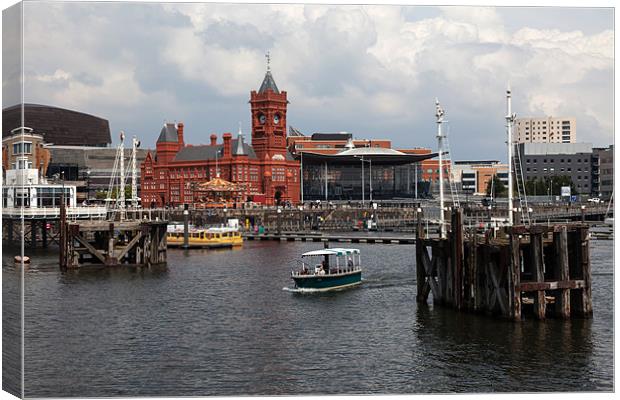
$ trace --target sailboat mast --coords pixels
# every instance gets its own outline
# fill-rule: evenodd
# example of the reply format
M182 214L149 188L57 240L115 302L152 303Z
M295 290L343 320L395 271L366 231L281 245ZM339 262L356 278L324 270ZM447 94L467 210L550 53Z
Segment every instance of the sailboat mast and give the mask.
M511 90L509 86L506 91L507 110L506 117L507 140L508 154L508 205L507 203L508 211L508 217L509 225L512 226L513 224L513 159L512 153L513 151L512 130L512 125L515 116L512 114L511 103Z

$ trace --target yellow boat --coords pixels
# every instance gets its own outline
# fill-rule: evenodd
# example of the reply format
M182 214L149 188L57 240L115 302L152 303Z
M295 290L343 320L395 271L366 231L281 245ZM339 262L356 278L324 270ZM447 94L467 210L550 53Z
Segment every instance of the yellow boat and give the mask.
M191 248L215 248L239 246L243 245L243 239L238 229L227 227L216 227L212 228L190 228L188 241ZM175 229L167 232L167 243L168 247L182 247L184 243L184 234L183 229Z

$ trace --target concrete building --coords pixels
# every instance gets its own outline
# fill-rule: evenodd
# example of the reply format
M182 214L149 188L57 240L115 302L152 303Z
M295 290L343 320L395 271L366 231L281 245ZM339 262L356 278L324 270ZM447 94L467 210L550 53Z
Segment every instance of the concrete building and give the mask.
M556 176L569 176L573 183L577 194L589 195L594 194L598 195L598 186L593 187L593 182L598 179L597 170L593 171L592 145L588 143L519 143L522 165L522 169L525 181L535 178L544 179Z
M549 117L533 118L528 117L524 118L517 118L515 122L515 141L518 143L576 143L576 119L572 117Z
M593 175L593 188L592 193L594 194L598 193L598 196L605 200L609 200L613 192L614 164L614 145L610 145L608 148L593 148L593 171L598 170L598 177L597 181Z
M476 195L486 195L487 185L496 174L500 180L504 185L508 185L508 168L507 164L503 164L496 160L463 160L454 162L452 169L452 178L460 190L464 193Z

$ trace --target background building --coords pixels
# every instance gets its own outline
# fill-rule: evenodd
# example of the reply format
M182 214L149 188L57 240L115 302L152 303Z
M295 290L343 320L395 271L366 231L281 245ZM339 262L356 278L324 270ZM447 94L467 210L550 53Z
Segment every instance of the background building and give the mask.
M109 124L107 120L102 118L80 112L46 105L30 104L23 104L24 121L22 125L22 105L17 105L3 109L2 118L3 123L2 134L7 137L12 129L23 126L31 128L43 137L45 142L49 144L106 147L111 143Z
M345 132L331 133L314 133L309 136L305 135L291 127L290 134L287 138L287 142L290 152L295 155L305 151L310 151L319 154L335 154L350 148L369 147L384 148L391 149L391 141L386 139L354 139L352 133Z
M593 169L592 147L591 143L526 143L518 145L521 157L523 175L525 181L535 178L542 179L547 179L557 176L569 176L572 181L576 194L590 195L591 193L598 195L598 185L593 185L598 179L598 173L597 168ZM544 195L547 193L528 193L528 195Z
M465 194L480 195L486 195L488 185L495 174L503 184L507 186L508 182L508 168L507 164L503 164L496 160L463 160L461 161L455 161L452 170L452 178L455 182L458 188Z
M521 143L576 143L576 119L572 117L550 117L532 118L528 117L526 118L517 118L515 122L516 132L516 142Z
M196 206L202 206L194 196L196 185L220 178L242 186L244 200L268 204L287 202L295 203L299 202L300 174L299 163L287 149L286 118L288 101L286 91L279 92L271 73L268 69L258 92L252 91L250 97L252 120L252 145L246 144L241 131L235 140L230 132L222 134L222 143L217 143L217 135L211 134L209 145L192 146L184 143L184 124L165 124L157 141L155 155L149 152L141 165L142 187L141 197L143 206L156 206L190 204Z
M614 163L614 145L611 145L606 148L593 148L593 170L598 168L598 179L595 180L596 176L593 176L593 194L597 193L602 199L607 200L611 198L613 191Z

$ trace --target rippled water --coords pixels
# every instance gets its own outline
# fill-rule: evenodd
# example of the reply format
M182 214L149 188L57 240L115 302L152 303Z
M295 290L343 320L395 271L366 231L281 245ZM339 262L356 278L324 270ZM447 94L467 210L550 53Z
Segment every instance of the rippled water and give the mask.
M246 242L242 250L205 251L170 250L166 268L58 271L56 254L42 251L32 254L34 263L26 272L25 287L25 396L229 395L464 392L613 390L613 273L611 241L591 241L595 317L591 320L510 322L469 314L462 314L440 307L417 307L415 297L414 245L359 244L365 266L363 286L338 293L299 295L282 290L290 285L289 268L302 252L321 247L318 243ZM5 250L3 274L4 282L16 282L16 272Z

